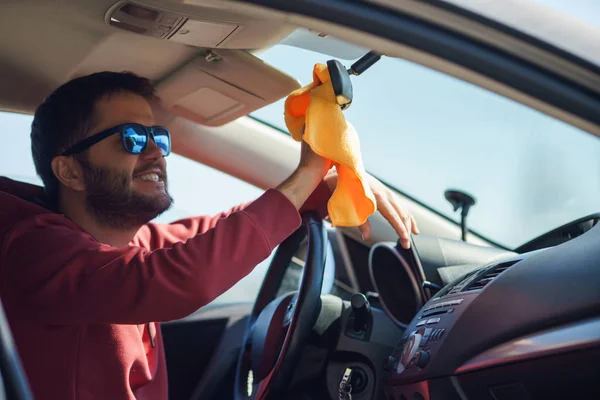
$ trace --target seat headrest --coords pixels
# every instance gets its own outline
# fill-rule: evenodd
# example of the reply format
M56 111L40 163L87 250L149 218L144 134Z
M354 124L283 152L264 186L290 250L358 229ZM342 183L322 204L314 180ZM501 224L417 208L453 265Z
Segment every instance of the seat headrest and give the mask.
M48 204L49 203L44 189L40 186L19 181L14 180L7 177L0 176L0 192L4 192L46 208L50 208Z

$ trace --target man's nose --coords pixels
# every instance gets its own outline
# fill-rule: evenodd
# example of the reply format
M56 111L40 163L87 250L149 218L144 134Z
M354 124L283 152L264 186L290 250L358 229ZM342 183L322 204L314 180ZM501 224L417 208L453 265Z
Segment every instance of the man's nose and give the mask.
M142 154L144 159L150 159L154 160L162 158L162 153L161 149L157 145L152 137L150 137L147 145L146 148Z

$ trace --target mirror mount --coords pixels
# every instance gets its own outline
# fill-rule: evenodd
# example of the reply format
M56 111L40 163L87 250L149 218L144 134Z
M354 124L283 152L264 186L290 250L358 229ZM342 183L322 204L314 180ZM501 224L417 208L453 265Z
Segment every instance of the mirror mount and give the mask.
M445 194L445 198L451 203L453 207L455 212L460 209L461 211L461 237L462 241L466 241L466 236L468 231L467 226L466 219L471 207L476 204L475 198L468 194L462 191L456 190L446 190Z
M382 56L372 51L371 51L352 64L352 66L347 70L339 60L331 60L327 61L327 65L337 102L340 106L342 110L349 108L353 99L353 88L350 76L358 76L368 69L378 61L379 61Z

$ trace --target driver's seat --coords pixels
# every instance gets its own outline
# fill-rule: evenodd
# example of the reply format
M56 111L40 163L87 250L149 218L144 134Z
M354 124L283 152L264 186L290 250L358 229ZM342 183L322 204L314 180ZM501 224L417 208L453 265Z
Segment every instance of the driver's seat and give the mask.
M8 399L21 400L34 400L16 347L13 338L1 301L0 302L0 400ZM12 180L6 177L0 177L0 199L4 193L24 199L44 208L49 208L45 205L43 188L25 183ZM2 210L2 212L13 213L15 210Z
M44 189L39 186L11 179L0 175L0 193L4 192L32 203L44 208L51 209L48 203Z

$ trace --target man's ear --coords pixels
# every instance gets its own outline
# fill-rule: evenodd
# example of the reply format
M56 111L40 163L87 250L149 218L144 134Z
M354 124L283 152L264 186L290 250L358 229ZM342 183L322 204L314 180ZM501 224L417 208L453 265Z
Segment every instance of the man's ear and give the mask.
M61 184L74 191L85 191L85 183L82 169L78 162L73 157L63 156L57 156L52 160L51 165L54 174Z

